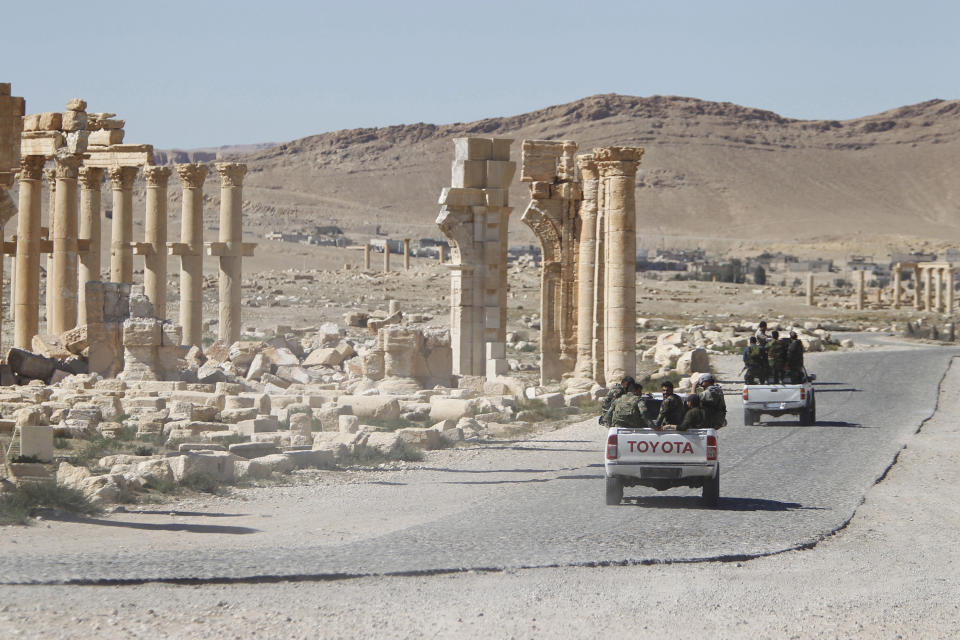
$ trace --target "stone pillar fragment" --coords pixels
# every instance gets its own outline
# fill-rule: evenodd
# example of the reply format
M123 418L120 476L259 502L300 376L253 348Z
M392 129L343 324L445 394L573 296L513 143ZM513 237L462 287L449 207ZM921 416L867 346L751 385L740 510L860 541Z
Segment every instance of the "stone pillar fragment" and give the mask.
M404 270L409 270L410 266L410 238L403 238L403 260Z
M371 262L371 246L369 242L366 242L363 247L364 253L364 269L369 271Z
M208 167L198 164L182 164L175 166L183 188L180 243L173 247L173 252L181 257L180 288L180 323L183 328L183 344L199 346L202 344L203 242L203 223L202 219L203 187L208 171Z
M133 275L132 218L132 187L139 169L134 166L120 166L109 169L113 195L111 246L111 282L132 283Z
M146 182L146 216L144 258L144 285L145 295L153 305L155 318L166 319L167 244L167 189L171 168L162 166L148 166L143 169Z
M809 306L813 306L815 302L815 290L814 275L811 273L807 275L806 300L806 304Z
M933 310L933 293L932 289L933 287L932 270L929 268L923 268L924 282L924 310L929 312Z
M385 239L383 250L383 269L384 273L388 273L390 270L390 250L389 241Z
M47 179L48 191L48 200L46 226L42 228L43 239L49 242L52 238L53 225L55 217L56 197L56 166L44 168L44 173ZM45 320L48 334L51 331L51 324L53 315L54 295L54 289L52 285L53 269L53 251L46 252L44 273L45 277Z
M934 299L933 310L937 312L942 312L942 306L943 298L942 294L943 280L943 268L933 268L934 290Z
M865 305L865 271L859 269L856 273L856 293L855 306L857 310L863 310Z
M52 286L53 291L51 315L48 319L48 328L51 333L60 334L75 327L77 323L78 281L78 177L82 156L71 154L61 154L56 157L56 205L52 210L54 214L52 221L53 251L53 269L52 278L48 275L48 286Z
M41 220L41 204L42 172L45 159L41 156L25 156L21 163L17 229L16 276L15 347L27 350L31 349L33 336L39 332L39 299Z
M894 309L899 309L901 301L901 269L899 264L897 264L894 269L893 278L893 301L892 305Z
M918 266L914 266L913 270L914 292L914 307L916 311L920 311L922 307L921 296L921 272Z
M609 381L636 375L636 207L635 198L636 176L643 149L638 147L608 147L593 150L603 187L605 218L605 241L608 258L606 265L604 315L605 379Z
M80 252L80 261L78 269L78 324L86 324L86 282L100 280L101 258L101 192L104 173L103 168L81 167L79 171L79 180L81 189L80 204L79 239L88 241L88 250Z
M946 290L945 307L944 311L947 315L951 315L955 306L954 297L954 273L952 265L946 269L946 275L945 273L946 282L945 286Z
M242 262L244 251L242 236L242 184L248 165L240 163L216 163L216 169L222 179L219 240L219 277L219 339L227 344L231 344L239 339L241 334Z
M575 229L581 194L574 172L574 155L578 145L569 141L524 140L522 146L521 180L530 183L531 200L521 219L533 230L540 243L542 252L541 273L541 384L558 380L575 367L577 351L575 287L577 258Z
M510 139L455 138L455 158L452 168L452 187L444 188L440 198L441 210L436 222L451 244L451 339L454 373L458 375L499 375L507 370L505 358L495 358L492 364L486 363L487 343L505 343L506 325L506 248L507 226L511 209L508 205L508 190L516 165L509 160ZM499 353L499 347L494 347L490 353Z

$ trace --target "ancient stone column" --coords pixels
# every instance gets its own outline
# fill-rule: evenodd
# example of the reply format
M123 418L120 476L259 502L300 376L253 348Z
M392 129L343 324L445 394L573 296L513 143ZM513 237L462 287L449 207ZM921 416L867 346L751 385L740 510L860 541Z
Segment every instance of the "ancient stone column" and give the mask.
M593 330L595 295L595 270L597 231L597 194L599 174L592 154L584 154L577 157L582 189L582 198L579 211L580 227L577 285L577 352L576 373L578 377L594 379L593 340Z
M949 315L952 314L954 307L954 274L953 267L951 266L945 269L946 285L946 294L945 313Z
M916 311L920 311L922 307L921 296L921 272L918 266L914 266L913 270L914 290L914 307Z
M370 263L371 258L370 253L371 255L371 247L369 242L366 242L363 248L364 252L364 269L369 271L371 262Z
M384 243L383 256L383 271L386 273L390 271L390 250L389 241L385 239Z
M99 280L101 265L101 192L104 170L96 167L80 167L79 172L79 180L81 189L80 204L79 239L89 241L88 249L80 253L80 261L78 269L78 324L87 324L86 293L85 282Z
M893 309L900 309L901 297L901 271L900 266L898 263L895 267L893 275Z
M403 238L403 258L404 270L409 270L410 266L410 238Z
M242 184L248 165L241 163L217 163L216 168L221 178L221 197L219 242L226 245L219 257L219 322L218 331L219 339L229 345L238 340L241 334L242 266L243 249L242 230Z
M170 167L158 166L146 166L144 170L146 185L146 198L145 243L149 245L144 252L144 284L145 294L153 304L155 318L166 319L167 241L167 190L169 177L172 173Z
M440 244L438 247L438 261L441 265L445 263L445 254L446 250L444 245Z
M938 268L933 269L934 287L934 303L933 310L937 312L942 312L942 304L943 298L942 294L943 280L943 269L938 267Z
M594 283L594 308L592 353L594 366L594 379L601 385L606 384L604 374L604 320L605 290L607 253L605 240L606 220L604 209L604 187L602 181L598 181L597 196L598 205Z
M924 309L928 312L933 310L933 297L932 284L933 286L932 271L930 268L923 268L925 292Z
M21 161L19 199L17 228L15 326L15 336L14 343L16 347L28 350L32 348L32 338L39 332L39 297L41 222L41 206L42 172L45 159L41 156L24 156Z
M53 277L48 279L48 286L52 286L54 292L51 318L47 319L50 333L59 334L75 327L77 323L78 279L78 177L82 156L71 154L61 154L56 157L56 202L52 224L53 246Z
M810 273L807 276L806 299L806 303L809 307L814 305L815 291L814 274Z
M139 169L133 166L111 167L109 172L113 191L113 199L111 245L111 282L132 283L133 276L132 217L132 191L133 183Z
M180 289L180 323L183 328L183 344L200 346L202 341L203 245L203 185L208 172L208 167L197 164L183 164L175 166L183 187L181 226L181 242L173 249L181 258Z
M856 296L855 305L857 310L863 310L865 305L865 271L860 270L856 272Z
M44 236L44 240L50 241L52 237L56 203L56 166L44 168L44 173L47 179L48 191L48 200L46 226L40 231ZM47 332L51 332L54 300L54 289L52 285L53 267L53 252L49 250L46 254L45 267L45 319Z
M605 268L604 353L606 381L617 380L626 375L636 375L636 212L635 193L637 169L644 150L638 147L607 147L593 150L604 192L605 227L605 241L608 258Z

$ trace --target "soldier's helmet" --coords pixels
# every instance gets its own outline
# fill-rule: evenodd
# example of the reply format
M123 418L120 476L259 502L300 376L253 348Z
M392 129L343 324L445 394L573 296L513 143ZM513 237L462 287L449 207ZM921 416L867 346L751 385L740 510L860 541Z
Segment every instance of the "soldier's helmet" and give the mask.
M715 381L712 375L708 373L700 377L699 382L701 384L710 383L714 383Z

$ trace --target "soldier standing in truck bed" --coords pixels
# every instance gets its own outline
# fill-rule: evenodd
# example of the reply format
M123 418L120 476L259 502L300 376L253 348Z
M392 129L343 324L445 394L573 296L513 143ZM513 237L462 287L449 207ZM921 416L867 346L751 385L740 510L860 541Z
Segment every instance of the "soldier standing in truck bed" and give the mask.
M766 384L767 380L767 370L768 366L766 353L763 347L759 346L756 336L749 337L749 344L745 349L743 355L743 361L746 369L745 378L745 384L750 385L759 383Z
M647 416L645 404L642 397L642 385L635 382L630 391L618 398L613 404L611 415L610 426L620 428L640 429L645 428L653 428L653 424Z
M795 331L791 331L786 354L786 367L787 373L786 377L791 384L802 384L804 376L804 350L802 342Z
M771 335L771 340L767 345L767 353L769 365L769 374L768 383L773 384L782 384L785 375L786 361L786 341L779 339L779 332L775 330Z
M674 386L671 381L667 380L662 383L661 388L663 394L663 398L658 416L655 422L657 426L662 428L666 425L679 425L684 415L684 404L680 397L674 393Z

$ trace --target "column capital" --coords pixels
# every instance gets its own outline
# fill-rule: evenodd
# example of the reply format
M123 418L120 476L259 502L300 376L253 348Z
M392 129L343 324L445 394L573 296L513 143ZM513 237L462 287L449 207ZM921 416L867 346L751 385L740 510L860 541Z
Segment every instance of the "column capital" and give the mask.
M146 166L143 171L147 186L166 187L172 171L169 167L163 166Z
M201 188L209 171L207 166L199 164L177 164L176 170L184 188Z
M604 177L619 176L631 177L635 175L645 149L638 147L605 147L594 149L593 153L600 175Z
M19 178L21 182L25 180L33 180L38 181L42 179L45 160L44 156L24 156L21 158Z
M593 154L581 154L577 156L577 165L579 169L582 181L591 180L597 180L599 176L596 162Z
M114 166L109 169L109 173L113 189L128 190L132 188L134 180L139 170L137 166Z
M79 170L79 180L82 189L89 190L95 190L100 189L103 180L104 172L103 168L83 166Z
M79 169L82 163L83 159L82 155L74 154L58 154L55 158L55 170L57 179L72 179L76 180L78 177Z
M216 163L215 167L221 178L223 186L228 187L242 187L244 177L247 171L247 165L244 163Z
M49 184L51 185L51 189L55 189L56 171L56 167L48 167L43 169L43 172L47 179Z

